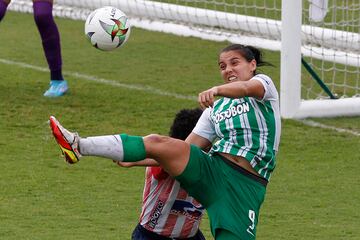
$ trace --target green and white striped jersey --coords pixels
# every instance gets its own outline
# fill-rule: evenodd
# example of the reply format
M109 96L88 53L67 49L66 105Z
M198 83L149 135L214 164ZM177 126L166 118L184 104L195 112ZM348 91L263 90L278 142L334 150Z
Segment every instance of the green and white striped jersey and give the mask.
M265 179L269 180L276 163L276 155L279 145L281 130L281 121L279 107L279 97L275 86L271 79L267 75L259 74L251 78L258 80L263 84L265 91L264 97L260 100L252 97L232 98L223 97L215 102L213 108L206 108L193 131L196 134L207 139L211 142L217 139L210 151L210 155L216 152L221 152L243 157L248 160L254 169Z

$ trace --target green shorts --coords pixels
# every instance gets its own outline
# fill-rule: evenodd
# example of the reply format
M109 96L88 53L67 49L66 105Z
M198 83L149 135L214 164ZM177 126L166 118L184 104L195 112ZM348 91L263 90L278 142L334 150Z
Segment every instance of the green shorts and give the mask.
M236 235L240 240L255 239L256 231L256 227L259 215L259 210L265 196L267 180L266 180L251 173L223 157L217 154L210 156L197 147L193 145L191 147L190 158L185 170L176 179L187 192L201 203L207 210L210 221L211 231L216 240L216 232L224 229Z

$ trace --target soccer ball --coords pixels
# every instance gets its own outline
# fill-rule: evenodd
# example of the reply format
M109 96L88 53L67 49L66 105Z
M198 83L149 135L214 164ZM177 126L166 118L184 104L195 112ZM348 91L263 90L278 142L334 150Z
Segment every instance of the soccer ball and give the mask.
M92 45L96 48L104 51L108 51L116 49L124 45L128 38L130 34L130 26L129 21L126 15L120 10L111 6L107 6L94 10L87 18L85 25L85 33L88 39Z

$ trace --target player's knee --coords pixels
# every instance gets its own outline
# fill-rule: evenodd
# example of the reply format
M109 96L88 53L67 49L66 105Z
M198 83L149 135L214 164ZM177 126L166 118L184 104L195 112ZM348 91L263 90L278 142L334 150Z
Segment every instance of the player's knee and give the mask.
M52 23L53 21L53 17L51 11L50 12L44 11L38 11L34 9L34 20L37 25L37 26L41 27L46 26Z
M144 138L144 142L148 143L152 145L157 145L165 143L170 139L170 137L164 136L157 134L151 134L145 137Z
M143 138L144 144L147 154L148 157L153 158L158 158L167 147L166 143L168 142L169 137L164 136L157 134L152 134Z

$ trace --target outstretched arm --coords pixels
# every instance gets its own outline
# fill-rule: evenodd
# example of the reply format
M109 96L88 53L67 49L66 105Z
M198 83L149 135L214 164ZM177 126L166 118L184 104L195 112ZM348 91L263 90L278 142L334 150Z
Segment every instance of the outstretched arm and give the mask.
M113 160L113 162L122 167L128 168L136 166L148 167L151 166L159 166L159 163L153 159L149 158L146 158L146 159L136 162L122 162Z
M212 106L215 100L215 96L220 96L232 98L236 98L248 96L253 97L260 99L264 98L265 90L263 84L259 81L255 79L253 79L246 81L237 81L213 87L200 93L198 97L198 101L201 107L205 109Z

